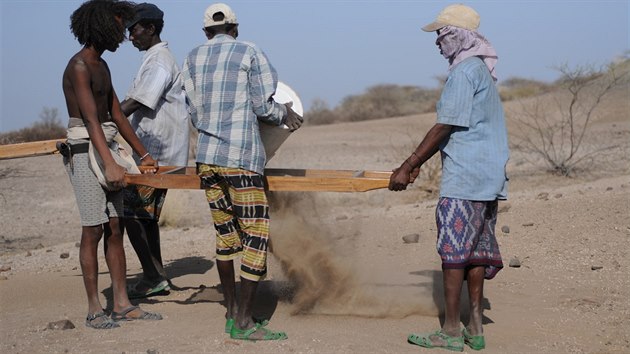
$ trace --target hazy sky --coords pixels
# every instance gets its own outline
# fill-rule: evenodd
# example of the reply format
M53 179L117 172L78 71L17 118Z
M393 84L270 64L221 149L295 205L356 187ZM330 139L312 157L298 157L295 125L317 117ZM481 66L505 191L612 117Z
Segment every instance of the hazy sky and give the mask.
M264 50L279 73L279 77L299 94L307 111L315 98L323 99L332 108L347 96L362 93L367 87L379 84L415 85L429 88L437 85L436 77L447 73L447 65L434 44L435 34L422 32L419 27L432 21L442 8L453 1L393 0L331 1L327 0L285 1L250 0L246 1L226 1L235 11L240 23L240 39L254 42ZM477 10L481 16L480 32L486 36L497 50L499 57L497 68L500 81L514 76L549 81L558 78L553 66L565 63L572 65L602 65L627 53L629 46L629 0L562 1L558 0L534 1L487 0L464 2ZM25 127L37 121L43 107L58 108L62 122L67 123L67 113L61 87L62 73L69 58L81 48L69 30L69 16L83 1L65 0L0 0L1 73L0 100L0 133ZM155 0L155 4L165 12L165 27L161 39L168 41L180 65L190 49L206 41L201 29L204 10L212 1L177 0ZM126 41L115 53L105 52L104 57L110 66L117 95L122 101L140 64L142 53Z

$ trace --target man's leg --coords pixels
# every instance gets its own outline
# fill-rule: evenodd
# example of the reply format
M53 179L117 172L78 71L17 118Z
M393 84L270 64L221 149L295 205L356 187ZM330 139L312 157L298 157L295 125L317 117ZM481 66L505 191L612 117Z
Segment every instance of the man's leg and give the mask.
M113 312L120 312L131 305L126 292L126 261L123 242L123 232L122 225L119 218L110 218L110 222L104 227L105 239L104 248L106 260L110 273L112 284L114 305Z
M470 318L467 326L468 332L472 335L483 335L482 322L482 310L483 292L485 268L484 266L475 266L467 269L467 278L470 307Z
M82 271L83 279L88 299L88 313L91 315L101 312L103 309L99 299L98 290L98 263L97 254L98 244L102 236L103 230L102 226L83 226L82 229L79 258Z
M161 282L168 279L167 275L164 269L161 255L160 240L160 232L158 222L167 191L162 189L157 189L145 186L134 186L127 186L123 191L124 203L125 226L131 243L143 269L143 279L134 286L135 293L139 295L143 295Z
M445 321L441 329L448 335L457 337L461 335L460 320L460 300L465 270L463 269L445 269L443 272L443 278L445 301Z
M129 300L126 288L126 261L123 240L123 225L119 218L112 217L107 225L105 224L104 231L105 239L104 248L106 260L110 273L112 284L113 299L114 303L112 319L117 320L131 320L135 319L156 320L162 320L161 314L146 312L138 307L132 305ZM120 318L113 318L116 316Z
M246 329L255 326L255 324L252 311L258 285L259 282L246 279L241 276L241 284L239 302L238 313L236 317L235 324L239 329ZM256 339L256 333L249 338ZM257 333L260 335L265 333ZM257 337L262 338L262 335Z
M226 314L225 316L227 320L233 320L237 317L238 307L236 298L234 260L242 249L242 245L237 228L238 224L233 211L227 185L224 178L217 173L221 168L209 165L198 164L198 172L202 180L202 184L204 188L212 219L216 232L216 242L217 268L226 304ZM229 331L230 327L226 324L226 330Z
M216 262L224 297L226 304L226 319L237 319L238 308L236 300L235 285L235 278L234 263L232 260L226 261L218 260Z
M264 188L264 181L262 176L248 171L240 171L238 175L228 177L229 194L233 210L237 217L239 234L242 246L240 274L241 283L238 312L231 334L231 338L238 339L263 340L279 340L286 339L287 335L283 332L274 332L255 322L253 318L253 307L259 282L267 273L267 261L269 238L269 207Z
M463 216L466 214L460 201L455 199L447 198L440 198L436 208L436 223L438 231L436 246L442 260L445 309L445 319L441 330L437 332L420 334L412 334L408 337L409 341L420 346L430 348L435 346L446 347L455 350L463 347L463 341L460 329L460 300L465 270L449 263L451 259L462 259L461 251L465 242L465 234L460 230L452 228L453 220L458 219L464 223Z
M143 270L143 277L147 284L138 286L146 286L139 290L148 290L148 284L156 284L163 280L167 279L166 273L163 267L161 256L159 227L157 221L149 220L126 218L125 225L129 239L142 266Z
M420 334L411 334L407 339L412 343L424 347L430 348L437 347L448 347L453 350L463 347L463 339L457 339L462 336L460 325L460 297L465 270L461 269L443 269L443 276L444 295L445 305L445 321L440 331Z

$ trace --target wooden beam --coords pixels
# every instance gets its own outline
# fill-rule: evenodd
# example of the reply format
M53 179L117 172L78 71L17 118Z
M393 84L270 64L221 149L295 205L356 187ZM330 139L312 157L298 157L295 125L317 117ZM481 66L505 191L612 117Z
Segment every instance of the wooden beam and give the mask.
M64 141L67 139L57 139L53 140L39 141L15 144L0 145L0 160L47 155L58 153L56 147L56 143L60 141Z
M265 170L266 188L271 191L319 191L342 192L361 192L388 187L391 171L336 170L296 169L285 169L271 168ZM137 184L166 189L201 189L201 180L196 174L195 167L185 166L160 166L157 174L126 174L125 179L128 184ZM58 153L56 143L66 139L59 139L16 144L0 145L0 160L17 158L38 156Z
M391 172L385 171L328 170L302 169L265 169L266 189L270 191L297 191L362 192L388 187ZM128 184L137 184L166 189L201 189L201 179L196 175L194 167L188 167L162 166L156 174L126 174L125 179Z

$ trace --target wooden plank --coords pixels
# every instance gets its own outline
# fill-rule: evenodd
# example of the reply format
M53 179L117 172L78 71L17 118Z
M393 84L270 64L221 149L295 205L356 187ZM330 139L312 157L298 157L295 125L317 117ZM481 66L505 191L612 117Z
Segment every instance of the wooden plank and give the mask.
M388 187L391 171L336 170L296 169L284 169L272 168L265 170L267 189L271 191L320 191L343 192L361 192ZM160 166L157 174L126 175L125 179L128 184L138 184L167 189L201 189L200 179L196 174L195 167L187 166ZM59 139L16 144L0 145L0 160L7 159L37 156L58 153L56 143L66 139Z
M265 176L267 184L266 189L272 191L314 191L345 192L361 192L388 187L391 172L385 171L328 170L302 169L265 169ZM196 175L194 166L184 168L172 166L161 166L157 174L126 175L125 179L127 183L146 185L157 188L172 189L197 189L201 188L200 178Z
M15 144L0 145L0 160L18 158L39 156L58 153L56 147L56 143L60 141L65 141L65 139L56 139L54 140L39 141Z
M307 177L285 176L267 176L267 189L271 191L311 191L346 192L364 192L377 189L387 188L389 184L389 179L379 178L349 177Z

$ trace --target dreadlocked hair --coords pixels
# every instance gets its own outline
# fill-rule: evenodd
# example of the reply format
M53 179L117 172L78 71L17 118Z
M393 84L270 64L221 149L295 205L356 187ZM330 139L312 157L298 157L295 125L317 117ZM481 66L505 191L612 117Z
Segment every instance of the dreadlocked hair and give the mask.
M80 44L88 46L93 46L99 49L105 49L110 48L123 42L126 37L126 31L124 25L135 16L134 3L128 1L110 0L91 0L84 3L76 10L72 14L70 18L71 22L70 29ZM117 21L116 17L120 18L122 25Z

